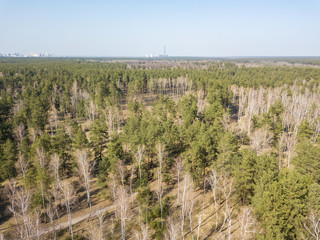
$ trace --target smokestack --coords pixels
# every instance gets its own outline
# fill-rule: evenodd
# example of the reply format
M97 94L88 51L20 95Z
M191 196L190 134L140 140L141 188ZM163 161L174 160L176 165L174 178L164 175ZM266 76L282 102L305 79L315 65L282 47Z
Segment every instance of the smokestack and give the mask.
M166 48L164 44L164 56L166 56Z

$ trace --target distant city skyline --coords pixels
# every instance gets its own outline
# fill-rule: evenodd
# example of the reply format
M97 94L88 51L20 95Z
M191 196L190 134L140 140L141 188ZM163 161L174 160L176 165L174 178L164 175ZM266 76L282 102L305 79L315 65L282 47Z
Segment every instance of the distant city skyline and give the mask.
M0 52L0 57L53 57L56 55L53 53L44 52L46 53L34 53L36 52L22 53L18 52L4 53Z
M66 1L14 0L0 0L0 53L53 53L57 56L122 57L145 57L147 53L156 56L163 55L163 46L166 45L168 56L201 56L206 57L235 56L320 56L320 33L318 25L320 21L320 1L316 0L297 1L279 0L262 1L246 0L241 1L231 0L222 1L208 0L177 0L149 1L143 0L131 1L127 0L111 1L95 0L91 1L75 0Z

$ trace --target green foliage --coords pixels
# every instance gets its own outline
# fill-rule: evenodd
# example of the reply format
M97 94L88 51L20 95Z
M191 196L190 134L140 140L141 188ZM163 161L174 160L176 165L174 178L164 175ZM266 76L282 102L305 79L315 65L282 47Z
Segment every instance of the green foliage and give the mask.
M86 136L85 132L82 131L81 127L77 127L77 128L73 141L73 147L76 149L80 149L87 148L88 144L88 140Z
M225 107L227 107L230 102L232 98L232 93L229 88L228 84L224 81L212 81L210 86L209 86L207 99L210 104L217 103Z
M118 164L119 160L125 160L125 154L122 147L122 142L118 135L114 135L110 140L110 141L107 146L107 154L102 159L99 163L99 177L100 181L105 181L110 172L113 173Z
M12 106L12 99L6 94L1 91L0 100L0 130L1 128L0 135L0 144L2 144L9 138L11 138L12 134L12 128L9 117L10 117L10 110Z
M156 205L148 211L147 216L148 214L148 219L150 227L155 230L155 234L153 236L154 239L163 239L163 235L165 230L165 224L164 222L167 217L169 214L169 207L166 202L167 201L162 200L163 204L162 215L162 223L161 220L161 208L159 204Z
M181 99L179 100L178 104L179 114L181 115L183 122L185 128L188 128L195 120L197 116L197 101L196 97L190 94L190 95L185 96Z
M207 164L206 152L205 149L201 143L197 141L193 141L195 142L192 142L190 147L191 147L187 152L186 158L188 165L188 169L192 175L193 179L194 179L196 184L200 186L201 181L203 178L205 172L205 168Z
M206 122L210 122L219 121L222 116L224 112L224 110L222 106L219 102L213 102L213 103L209 105L206 109L204 113L204 118Z
M64 173L68 175L70 175L72 170L72 160L71 162L72 157L70 153L71 153L72 145L72 141L70 137L64 130L59 128L56 132L56 134L51 139L51 145L49 150L50 154L57 153L60 158L61 164L62 173Z
M128 103L128 109L133 116L135 115L140 116L142 115L143 109L143 105L140 103L136 101L131 101L133 102Z
M303 121L299 127L298 130L297 138L300 142L305 141L307 141L311 139L313 135L313 130L312 130L308 121Z
M257 157L255 152L250 150L245 150L241 151L238 163L234 166L235 168L234 172L236 185L235 184L235 188L237 192L237 196L238 200L242 202L242 204L247 204L251 203L251 200L254 194L254 190L255 184L256 173Z
M238 148L238 143L236 138L232 133L228 132L224 134L223 134L219 140L218 139L217 152L217 159L213 164L213 168L219 171L221 171L230 172L232 164L234 163L237 156Z
M93 149L94 153L94 158L98 165L101 160L102 160L103 156L103 152L105 148L105 144L107 140L108 136L108 132L104 117L99 118L101 119L95 119L95 121L93 123L92 128L90 132L90 141L91 139L90 145Z
M272 174L264 175L257 185L255 195L253 199L253 205L260 220L264 228L264 239L296 239L303 228L302 223L307 213L307 200L309 187L312 181L307 177L301 175L294 171L284 169L280 171L279 176L275 178Z
M171 188L175 178L174 171L174 162L178 157L182 157L196 184L201 185L207 176L206 171L213 167L218 174L225 173L235 179L235 198L245 205L253 205L264 229L264 238L269 239L293 239L301 237L301 225L307 212L313 211L319 213L320 180L319 175L320 150L316 139L312 139L314 128L311 122L304 121L299 127L297 138L300 142L296 149L297 156L293 159L294 171L278 169L278 158L274 154L258 156L254 151L238 149L246 148L250 140L246 134L230 129L226 132L221 123L221 117L228 112L233 125L237 109L237 96L233 96L231 89L235 86L256 89L261 87L265 89L281 86L281 91L291 96L297 92L292 86L302 87L297 91L315 93L320 81L320 70L316 68L278 67L240 67L232 62L192 61L172 68L155 66L146 62L136 64L136 62L110 63L104 60L72 59L12 59L2 58L0 65L0 182L17 175L15 168L18 150L29 163L24 187L32 188L33 196L33 207L43 204L42 193L50 198L48 188L52 180L48 168L52 154L57 153L62 163L60 170L62 178L74 176L74 163L72 155L75 149L88 148L93 151L98 170L97 176L101 184L107 187L108 175L116 173L119 160L123 160L126 168L134 163L134 156L138 145L145 145L141 182L136 168L133 178L133 190L138 192L137 198L150 225L155 232L154 238L162 239L165 227L160 220L160 208L150 189L150 184L154 179L153 174L158 165L156 145L159 141L166 146L162 172L166 187ZM253 116L253 128L267 127L274 135L273 144L277 144L281 133L292 130L283 128L284 107L281 100L277 100L266 113ZM119 124L122 133L109 136L104 111L106 106L119 109L119 113L124 113ZM85 122L93 102L96 113L90 132L83 132L80 124ZM49 135L48 120L52 122L50 109L57 109L58 119L56 131ZM41 167L36 158L36 148L43 148L45 152L45 164ZM25 127L21 142L14 142L17 137L13 130L22 123ZM315 117L318 107L315 103L307 114ZM199 101L196 91L203 91L205 102ZM164 220L167 216L169 208L166 201L164 208ZM72 133L68 132L68 122L72 122ZM300 60L308 64L317 60ZM170 99L180 98L178 104ZM307 79L307 84L303 83L303 79ZM173 60L169 65L177 63Z
M298 172L304 175L312 176L314 180L318 183L320 183L320 147L317 146L310 141L306 140L296 146L296 151L297 155L293 158L293 163Z
M319 215L320 213L320 201L319 203L320 195L320 185L318 183L314 183L310 185L309 190L308 203L308 207L310 212L313 212Z
M271 154L273 155L266 155L256 156L255 172L254 181L256 185L260 180L264 173L266 173L274 176L278 174L278 160L275 154Z
M270 128L271 131L274 135L273 139L274 137L275 142L277 141L282 131L283 133L282 119L281 119L284 108L282 104L281 100L277 100L270 108L268 114L264 114L264 118L262 124L263 125L267 124Z
M16 146L12 140L7 139L5 143L1 144L0 153L0 182L4 181L5 179L9 179L15 177L16 175L15 163L17 159L17 151Z
M213 164L217 152L219 137L222 133L221 129L218 125L214 125L200 124L199 120L192 126L191 126L187 132L193 134L193 136L186 139L194 139L187 145L189 145L184 155L187 161L187 165L190 172L197 185L201 185L200 184L204 177L206 172L206 168Z
M146 185L146 186L139 187L137 190L138 194L137 195L137 200L141 206L144 206L146 208L151 202L153 196L149 186Z

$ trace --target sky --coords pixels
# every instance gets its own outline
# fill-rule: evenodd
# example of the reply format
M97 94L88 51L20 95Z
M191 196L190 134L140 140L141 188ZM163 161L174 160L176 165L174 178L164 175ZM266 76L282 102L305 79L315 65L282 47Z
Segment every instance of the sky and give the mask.
M88 56L135 57L145 56L146 53L156 56L163 53L163 46L166 45L168 56L201 56L205 57L252 56L320 56L320 0L222 0L218 1L212 0L144 0L87 0L0 0L0 53L7 53L18 52L22 53L37 52L41 53L50 52L58 56Z

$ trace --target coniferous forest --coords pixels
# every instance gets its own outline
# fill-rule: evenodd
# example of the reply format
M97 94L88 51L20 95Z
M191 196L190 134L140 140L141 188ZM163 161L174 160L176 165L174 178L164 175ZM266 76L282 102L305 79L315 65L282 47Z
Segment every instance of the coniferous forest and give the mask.
M188 239L320 239L320 68L318 59L249 60L171 59L148 60L144 59L26 58L0 58L0 239L90 239L94 240L113 239L165 239L169 240Z

